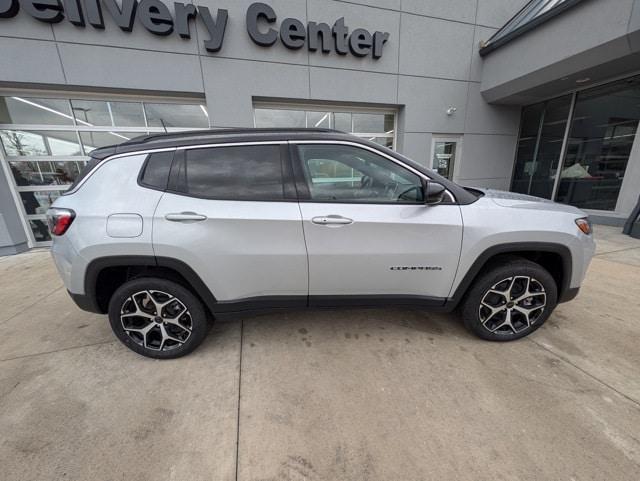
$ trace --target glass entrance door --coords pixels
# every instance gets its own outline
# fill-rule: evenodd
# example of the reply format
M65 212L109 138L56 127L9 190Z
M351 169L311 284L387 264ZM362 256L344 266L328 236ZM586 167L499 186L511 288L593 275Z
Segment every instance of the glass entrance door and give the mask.
M431 157L432 161L431 168L439 174L448 179L453 181L454 170L461 148L461 139L458 137L433 137Z

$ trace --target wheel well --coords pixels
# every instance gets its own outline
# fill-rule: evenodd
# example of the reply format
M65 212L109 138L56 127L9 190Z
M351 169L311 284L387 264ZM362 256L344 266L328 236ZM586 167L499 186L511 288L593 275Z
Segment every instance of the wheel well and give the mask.
M558 291L558 299L561 299L564 292L568 289L571 275L571 261L570 252L566 249L567 252L563 254L564 251L554 250L522 249L524 250L518 250L498 252L485 258L477 260L461 283L454 297L453 306L456 306L472 285L476 278L484 272L493 267L504 263L506 259L520 258L524 258L538 264L547 270L553 278L556 283Z
M191 291L202 303L209 316L213 315L208 304L186 278L179 272L169 267L159 266L134 265L132 266L122 265L105 267L98 272L95 278L95 298L97 305L102 313L108 313L108 305L115 291L123 284L133 279L145 277L152 277L165 279L176 283Z
M482 272L493 266L501 264L507 259L524 258L538 264L547 270L553 278L559 291L563 287L565 279L564 266L563 258L560 254L553 252L527 251L512 252L496 255L487 260L481 271Z

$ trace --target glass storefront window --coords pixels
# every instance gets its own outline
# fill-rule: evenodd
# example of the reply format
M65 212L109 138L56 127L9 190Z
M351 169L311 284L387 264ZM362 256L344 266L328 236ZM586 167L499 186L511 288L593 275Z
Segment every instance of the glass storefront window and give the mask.
M335 121L334 129L346 132L351 132L353 128L352 121L352 113L335 112L334 115L334 123Z
M148 133L173 132L188 129L201 129L209 127L208 114L205 106L195 103L127 101L83 99L0 96L0 162L6 162L9 169L19 208L30 228L29 236L34 244L51 242L43 216L52 202L67 189L79 175L91 151L100 147L117 144Z
M323 109L313 110L305 110L282 108L270 108L256 107L254 111L255 127L262 128L331 128L352 134L393 149L395 136L395 114L389 113L335 112Z
M46 221L43 219L33 219L28 221L29 222L34 238L36 242L50 242L51 238Z
M0 97L0 124L18 124L41 125L73 125L73 119L68 100L58 99L26 98L14 96L12 97Z
M144 127L145 123L142 104L137 102L113 102L82 100L71 100L72 109L78 126L86 126L90 127L95 126L132 127Z
M517 158L512 185L513 191L545 198L551 199L561 154L566 127L571 105L571 95L563 97L539 104L524 108L521 123L521 133L518 145Z
M585 209L609 211L615 210L640 120L640 75L590 89L523 108L521 127L511 190L556 200ZM571 113L572 96L575 104Z
M55 191L30 191L20 192L20 196L26 212L29 215L44 215L52 203L61 195L62 191Z
M144 106L148 124L151 127L165 127L169 128L173 127L182 128L209 128L209 115L205 105L187 105L159 104L145 103Z
M147 135L147 132L109 132L99 131L95 132L92 131L88 132L80 132L80 137L83 145L84 151L86 155L97 148L118 144L139 136Z
M393 133L394 127L394 122L393 115L365 114L353 114L353 130L356 132L372 133L383 132Z
M20 186L70 185L79 174L84 162L70 161L11 161L10 168L13 174L15 185Z
M76 133L72 131L32 131L2 130L0 133L0 139L7 155L12 157L35 156L74 156L81 155L81 152Z
M307 118L308 126L316 128L331 128L331 112L307 112Z
M567 153L562 170L557 200L580 208L611 211L615 209L640 119L640 77L629 79L579 93L577 99L567 149Z
M285 128L289 127L294 128L306 128L306 111L270 109L255 109L255 126L258 128Z

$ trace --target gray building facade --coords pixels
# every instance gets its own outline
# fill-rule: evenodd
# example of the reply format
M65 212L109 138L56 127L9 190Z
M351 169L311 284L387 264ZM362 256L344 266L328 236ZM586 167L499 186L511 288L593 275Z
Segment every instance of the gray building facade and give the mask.
M0 0L0 256L49 243L43 216L48 205L71 183L93 148L118 142L145 133L200 128L271 126L318 126L342 129L389 146L464 185L518 190L576 204L607 222L618 222L628 216L637 201L640 171L635 133L640 116L636 104L614 101L620 90L634 97L635 85L621 84L640 71L640 0L527 1L523 0L273 0L197 0L193 5L155 0ZM600 109L607 107L605 130L578 126L576 112ZM526 20L512 27L515 14L533 16L536 27ZM583 94L592 87L615 84L603 93ZM540 3L547 10L531 12ZM611 158L604 168L605 150Z

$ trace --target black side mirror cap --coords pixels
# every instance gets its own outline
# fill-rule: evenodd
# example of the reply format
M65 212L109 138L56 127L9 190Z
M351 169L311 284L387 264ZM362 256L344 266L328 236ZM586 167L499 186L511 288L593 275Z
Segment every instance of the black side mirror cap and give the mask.
M443 200L446 192L446 188L441 184L432 181L428 181L423 179L423 197L425 205L436 205L440 204Z

